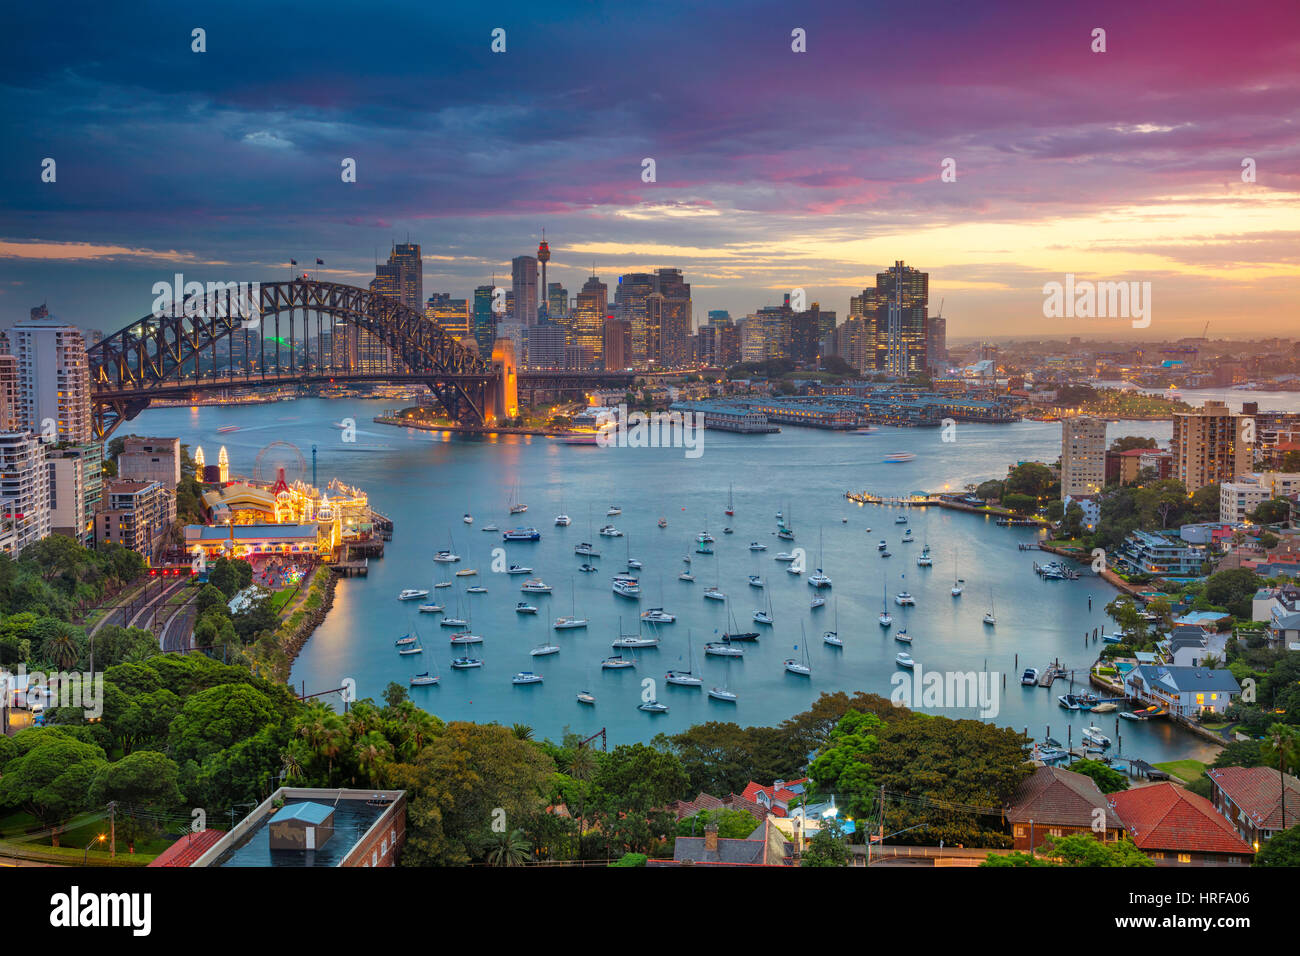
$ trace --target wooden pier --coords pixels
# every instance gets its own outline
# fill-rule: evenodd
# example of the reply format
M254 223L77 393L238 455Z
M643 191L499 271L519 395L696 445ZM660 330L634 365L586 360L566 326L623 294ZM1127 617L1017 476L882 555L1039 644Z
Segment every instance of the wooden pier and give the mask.
M368 575L368 558L364 558L358 561L347 561L337 563L331 566L334 573L342 577L364 577Z

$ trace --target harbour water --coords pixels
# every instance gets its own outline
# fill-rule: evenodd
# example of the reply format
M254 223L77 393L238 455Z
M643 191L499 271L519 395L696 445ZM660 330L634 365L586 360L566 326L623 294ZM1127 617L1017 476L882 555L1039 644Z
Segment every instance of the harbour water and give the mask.
M334 607L294 663L292 681L312 694L354 678L359 696L378 698L387 684L426 670L441 674L440 685L409 689L416 703L443 718L528 724L542 737L607 728L612 743L633 742L709 720L771 725L805 709L822 691L892 693L896 654L906 650L925 671L997 673L994 723L1079 744L1079 731L1095 721L1128 755L1151 761L1212 755L1214 747L1162 721L1140 724L1061 709L1055 699L1070 687L1021 688L1020 672L1058 659L1084 676L1100 645L1083 639L1096 628L1111 630L1103 609L1116 591L1098 578L1046 582L1031 571L1040 553L1017 548L1039 537L1035 529L997 527L989 517L934 508L909 510L907 526L895 524L899 509L851 504L842 495L849 490L891 495L947 489L1005 474L1009 464L1059 457L1060 424L958 425L955 442L942 442L940 430L882 428L867 436L789 427L773 436L706 432L701 457L688 459L681 448L595 448L538 437L474 438L391 428L370 421L392 402L301 400L272 405L152 409L121 429L123 433L177 436L214 459L217 446L227 446L233 474L251 474L258 451L277 439L300 447L310 481L313 444L320 483L336 476L369 492L373 506L393 518L397 529L383 559L371 562L369 577L339 581ZM450 631L396 594L418 586L453 613L458 604L484 642L472 652L486 662L480 670L451 670ZM657 629L661 647L636 652L636 669L601 671L614 638L638 630L639 611L660 605L678 620ZM730 629L727 604L702 598L706 586L721 587L741 628L762 633L738 661L703 656L703 645ZM809 572L820 565L833 580L822 609L809 609L814 589L773 557L796 546L805 550ZM504 549L506 563L526 565L555 590L550 595L520 593L523 577L493 572L494 549ZM639 602L612 594L611 575L626 570L628 555L641 561ZM1168 422L1112 423L1109 437L1133 434L1168 439ZM541 541L508 543L482 527L537 527ZM667 686L664 671L690 667L704 678L703 689ZM638 710L646 677L669 712L655 716ZM572 608L590 623L585 630L553 631L550 624ZM424 654L399 657L393 641L407 632L418 634ZM812 677L788 674L781 662L808 651ZM706 689L717 684L739 694L734 705L708 699ZM544 675L541 685L513 686L510 677L523 669ZM714 555L696 554L696 535L705 529L715 537ZM775 621L766 627L750 619L770 596ZM434 551L450 547L463 557L457 565L434 564ZM793 543L775 537L779 510L796 531ZM531 658L529 649L549 640L562 646L557 655ZM886 594L895 627L885 632L876 621ZM822 642L837 615L843 649ZM335 424L347 416L358 423L354 443ZM597 545L599 560L573 554L583 540ZM893 452L912 452L916 459L897 465L882 461ZM512 517L507 510L514 491L529 511ZM934 567L917 567L916 555L928 543ZM938 711L954 717L978 716L974 706ZM917 606L899 607L892 597L905 588ZM536 616L515 613L520 599L540 608ZM626 537L599 537L604 524L614 524ZM966 580L961 598L948 593L956 575ZM594 708L575 701L581 689L596 695ZM901 625L914 639L909 647L892 638ZM689 556L695 583L677 580ZM883 538L894 556L882 559L875 545ZM992 600L997 626L981 623ZM553 524L561 510L573 519L567 528ZM597 573L578 573L586 559L600 568ZM749 587L750 574L761 575L765 589ZM476 578L451 577L466 568L478 569ZM464 594L472 584L487 586L487 594ZM724 515L731 485L735 516ZM452 588L431 590L437 580L452 580ZM900 543L906 527L916 543Z

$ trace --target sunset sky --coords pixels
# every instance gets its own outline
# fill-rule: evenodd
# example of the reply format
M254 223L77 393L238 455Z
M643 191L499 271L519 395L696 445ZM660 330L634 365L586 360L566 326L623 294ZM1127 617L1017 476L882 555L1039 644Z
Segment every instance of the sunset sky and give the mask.
M394 240L423 244L426 291L467 295L547 237L553 251L549 274L575 294L592 268L613 288L618 274L676 265L692 285L697 319L720 307L742 317L795 287L844 317L850 297L897 259L931 273L932 314L942 297L951 337L1076 335L1152 339L1190 334L1295 336L1300 323L1300 5L1294 0L1103 4L845 3L434 4L269 3L86 5L8 5L0 47L0 326L10 325L44 300L57 317L89 328L116 329L149 312L154 281L286 279L290 260L327 262L319 277L365 285ZM1152 282L1152 326L1135 331L1127 320L1044 320L1042 285L1065 277ZM342 158L357 159L357 183L341 182ZM207 53L190 51L194 27L206 29ZM506 30L506 53L491 53L492 29ZM943 158L955 159L957 182L940 182ZM655 159L658 182L642 182L642 158ZM56 159L57 182L40 181L44 158ZM806 30L807 53L791 52L793 29ZM1096 27L1106 30L1106 53L1091 52ZM1257 182L1241 181L1245 157L1255 160Z

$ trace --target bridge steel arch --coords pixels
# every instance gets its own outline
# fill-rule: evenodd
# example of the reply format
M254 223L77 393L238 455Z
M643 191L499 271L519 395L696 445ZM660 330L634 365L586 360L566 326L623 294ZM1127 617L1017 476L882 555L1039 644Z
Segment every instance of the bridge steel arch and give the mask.
M466 424L489 424L497 418L501 396L501 370L454 340L445 328L390 296L343 284L300 279L245 285L242 291L232 283L207 285L204 293L189 296L168 315L148 315L87 349L97 438L106 439L115 427L146 409L153 398L184 396L197 390L334 380L382 380L385 375L333 363L312 362L307 337L315 316L317 351L326 319L332 332L358 330L371 333L390 349L397 367L392 379L424 383L451 417ZM245 336L243 370L233 370L236 334L247 328L261 332L259 353L250 352L249 337ZM219 369L216 346L225 339L231 341L231 365ZM267 339L275 341L273 357L267 353ZM254 353L260 357L255 372L251 361Z

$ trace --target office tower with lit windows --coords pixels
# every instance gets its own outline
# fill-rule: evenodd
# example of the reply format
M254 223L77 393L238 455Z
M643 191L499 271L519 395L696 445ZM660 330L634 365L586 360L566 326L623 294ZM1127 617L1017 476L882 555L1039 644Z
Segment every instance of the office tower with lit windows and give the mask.
M880 298L878 309L883 308L886 316L885 330L886 344L884 371L892 377L903 378L924 373L928 366L927 356L928 274L907 266L900 260L886 272L877 274L876 290Z
M568 291L561 283L549 283L546 287L547 316L554 321L563 321L570 318Z
M614 313L619 319L628 323L631 331L631 346L630 365L637 367L646 367L650 361L650 353L647 346L648 336L646 299L655 292L655 276L647 273L631 273L620 276L614 295Z
M692 332L692 310L691 287L685 282L681 270L674 268L659 268L654 274L656 294L662 296L657 321L658 347L649 353L650 362L664 368L682 368L690 364L690 336Z
M466 299L453 298L450 293L432 293L426 301L424 312L426 317L442 326L458 341L470 335L471 331L471 317L469 304Z
M571 344L581 349L583 368L600 368L603 364L604 321L608 310L608 287L593 274L586 281L577 296L570 325L573 333Z
M946 319L942 316L927 316L927 341L926 350L928 367L931 372L940 373L946 371L948 360L946 338Z
M818 302L813 302L808 310L791 313L789 320L789 358L800 364L816 363L820 360L822 343L834 332L836 317L834 311L822 311Z
M512 259L512 290L514 303L513 314L514 321L521 326L528 326L536 324L538 320L538 259L528 256L520 256Z
M603 352L604 366L606 370L622 370L632 367L632 330L630 322L612 315L605 317L603 325Z
M1106 435L1107 421L1087 416L1077 416L1062 420L1061 469L1060 473L1061 499L1096 496L1105 487Z
M491 354L493 343L496 338L497 317L492 309L494 285L483 285L475 288L473 295L472 314L472 330L480 355L487 356Z
M403 304L416 311L421 311L424 301L422 275L422 258L420 244L408 243L396 244L389 258L389 265L398 267L399 284L398 294Z

